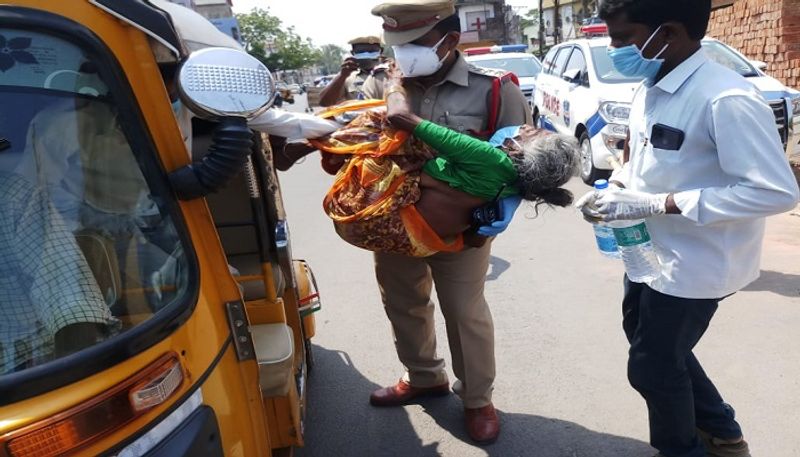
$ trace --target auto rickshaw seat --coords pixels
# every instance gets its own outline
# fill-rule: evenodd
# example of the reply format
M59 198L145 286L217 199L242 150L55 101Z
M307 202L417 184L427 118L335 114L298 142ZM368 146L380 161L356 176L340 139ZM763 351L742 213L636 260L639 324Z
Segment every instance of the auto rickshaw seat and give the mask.
M96 231L89 229L83 229L75 233L76 241L88 264L107 304L110 308L115 304L122 294L121 286L122 282L118 257L112 240Z

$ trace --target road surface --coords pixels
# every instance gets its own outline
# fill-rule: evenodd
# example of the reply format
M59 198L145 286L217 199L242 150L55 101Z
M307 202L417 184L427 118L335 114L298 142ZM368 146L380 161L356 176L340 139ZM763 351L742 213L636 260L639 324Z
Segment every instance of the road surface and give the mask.
M390 327L379 299L370 253L341 242L321 208L321 200L332 179L321 171L316 156L312 156L281 176L296 257L308 259L317 274L324 304L317 316L316 366L309 384L310 405L306 423L306 447L297 454L306 457L367 456L430 456L649 457L655 453L648 445L647 413L643 401L626 380L626 343L620 324L622 264L601 257L594 245L592 230L573 209L542 210L538 217L531 208L521 207L510 229L495 241L486 290L496 326L497 375L494 398L503 428L498 442L485 448L472 445L463 427L462 404L454 395L400 408L378 409L367 404L371 390L396 382L403 371L394 351ZM725 398L734 405L754 455L761 457L800 457L800 245L800 217L786 214L769 219L761 278L745 290L723 301L696 353ZM441 314L437 314L440 352L450 359ZM568 186L579 197L587 188L575 178ZM302 96L292 110L304 110Z

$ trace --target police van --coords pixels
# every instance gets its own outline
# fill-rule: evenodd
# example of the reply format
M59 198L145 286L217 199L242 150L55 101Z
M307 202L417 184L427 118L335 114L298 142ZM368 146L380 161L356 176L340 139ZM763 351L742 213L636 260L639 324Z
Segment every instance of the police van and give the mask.
M476 66L514 73L518 78L520 88L528 101L532 102L536 79L542 69L542 64L534 55L524 52L528 49L526 45L504 45L500 46L467 48L464 52L466 61Z
M534 120L540 127L566 134L574 135L580 142L580 177L588 184L609 176L615 160L620 160L628 129L627 125L633 96L642 79L624 76L615 70L607 54L610 38L598 38L573 40L553 47L544 58L542 71L537 78L533 102ZM761 92L774 112L778 130L788 155L800 153L800 93L763 73L766 63L748 60L737 51L717 40L706 38L701 43L709 58L737 72L752 82Z

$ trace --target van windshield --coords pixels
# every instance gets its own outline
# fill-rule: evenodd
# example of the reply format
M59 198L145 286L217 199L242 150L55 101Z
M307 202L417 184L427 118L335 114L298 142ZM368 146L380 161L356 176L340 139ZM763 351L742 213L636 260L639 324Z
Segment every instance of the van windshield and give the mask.
M120 117L120 110L97 62L75 44L52 35L20 29L0 28L0 194L0 331L0 378L79 352L113 338L124 338L127 332L175 306L183 306L189 282L187 262L174 222L165 207L171 196L158 193L148 184Z
M541 72L541 66L537 61L532 58L518 58L502 58L482 60L472 61L474 65L485 68L495 69L512 72L518 77L534 77Z

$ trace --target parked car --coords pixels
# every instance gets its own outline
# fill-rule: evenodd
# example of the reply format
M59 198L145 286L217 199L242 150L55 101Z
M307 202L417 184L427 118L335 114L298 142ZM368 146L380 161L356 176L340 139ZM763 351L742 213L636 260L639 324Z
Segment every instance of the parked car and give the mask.
M581 161L580 177L588 184L609 176L613 161L621 155L628 129L628 120L632 98L642 80L623 76L615 70L607 54L610 38L596 38L573 40L553 47L544 58L542 71L537 78L533 109L534 119L541 127L574 136L580 141ZM702 46L709 58L737 72L752 82L759 90L774 112L777 128L788 154L800 152L800 92L783 85L763 72L763 62L751 62L733 48L715 39L707 38L702 41Z
M591 17L583 20L582 25L580 29L581 33L587 38L605 36L608 34L608 30L607 26L603 20L598 17Z
M531 54L523 52L528 49L526 45L507 45L487 47L469 48L464 51L466 61L480 67L502 70L514 73L519 80L521 90L530 103L532 101L536 78L543 68L540 60Z

